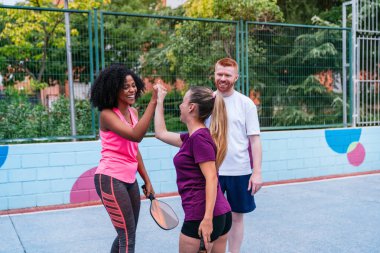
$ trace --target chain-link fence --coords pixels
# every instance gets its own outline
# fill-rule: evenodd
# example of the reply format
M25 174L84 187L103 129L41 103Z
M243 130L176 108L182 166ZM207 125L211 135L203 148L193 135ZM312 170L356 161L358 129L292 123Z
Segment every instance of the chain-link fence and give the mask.
M50 140L72 138L70 119L69 97L70 93L67 74L66 42L64 21L65 11L61 9L50 9L26 7L0 7L0 93L0 138L2 142L13 141L19 139L28 141L42 138ZM70 10L71 25L70 23L72 53L73 89L75 101L76 124L77 134L73 138L80 138L95 137L94 117L88 100L90 87L93 80L92 53L91 47L92 41L91 13L87 11L76 11Z
M343 30L350 39L350 29L330 27L276 24L241 21L232 21L107 12L95 12L94 27L92 23L92 12L70 10L74 89L77 138L96 137L94 114L88 99L90 86L97 72L114 63L122 63L140 75L146 84L146 92L137 102L136 106L143 112L151 96L152 85L159 81L165 85L169 92L165 105L165 114L168 130L181 131L186 129L179 119L179 105L189 86L198 85L213 87L214 63L225 56L235 58L240 66L237 88L252 99L258 108L262 129L287 129L341 126L351 119L350 110L350 81L342 77L343 50L350 57L351 46L343 47ZM0 69L1 73L0 118L0 140L5 141L19 139L28 140L38 138L72 138L70 130L70 116L65 41L64 10L20 7L0 8ZM92 28L96 31L92 37Z
M250 87L249 95L259 107L260 123L263 128L295 128L326 127L334 125L343 126L343 112L348 109L342 95L346 92L346 84L342 78L342 33L344 29L340 28L262 23L248 22L248 44L249 82Z
M108 66L113 63L123 63L142 77L146 85L147 92L139 100L137 105L142 113L151 96L152 85L156 82L160 82L166 86L168 93L165 103L165 116L167 128L172 131L185 130L185 126L179 121L179 105L182 101L182 97L189 87L194 85L213 86L213 66L218 59L228 56L234 59L236 55L237 31L237 22L205 19L195 19L180 17L171 17L147 15L138 15L121 13L101 12L101 51L102 67ZM151 126L150 131L154 130Z

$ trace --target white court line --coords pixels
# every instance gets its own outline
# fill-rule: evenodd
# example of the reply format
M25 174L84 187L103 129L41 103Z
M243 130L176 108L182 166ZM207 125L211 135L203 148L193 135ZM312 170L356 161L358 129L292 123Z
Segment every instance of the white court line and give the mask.
M319 179L312 180L303 182L294 182L282 183L271 185L262 186L265 188L276 187L277 187L302 184L316 183L325 182L342 180L356 178L361 177L380 176L380 173L374 173L372 174L357 175L349 176L345 176L333 178ZM300 180L302 180L301 178ZM306 179L307 181L307 178Z
M102 204L98 204L100 205L95 205L79 207L61 208L50 210L33 211L24 213L6 214L0 216L0 217L5 216L15 216L30 215L42 213L47 213L58 212L71 210L80 209L94 208L102 206Z
M361 177L380 176L380 173L374 173L372 174L359 175L349 176L345 176L336 178L320 179L302 182L295 182L283 183L272 185L263 186L263 188L280 187L288 186L293 185L300 185L304 184L317 183L333 181L343 180ZM8 214L0 215L0 217L5 216L11 216L30 215L42 213L60 212L64 211L73 210L83 209L94 208L104 207L102 206L104 205L100 204L99 205L95 205L79 207L74 207L51 210L39 211L34 211L26 213L24 213ZM164 199L168 199L179 198L179 195L175 196L159 197L157 199L161 200ZM149 199L143 199L142 202L150 201L149 200Z
M13 216L30 215L42 213L46 213L59 212L73 210L95 208L104 207L100 202L99 205L94 205L79 207L60 208L49 210L33 211L24 213L6 214L0 215L0 217L4 216ZM158 200L174 198L179 198L179 195L177 196L159 197L157 198ZM150 201L149 199L144 199L140 201L143 202Z

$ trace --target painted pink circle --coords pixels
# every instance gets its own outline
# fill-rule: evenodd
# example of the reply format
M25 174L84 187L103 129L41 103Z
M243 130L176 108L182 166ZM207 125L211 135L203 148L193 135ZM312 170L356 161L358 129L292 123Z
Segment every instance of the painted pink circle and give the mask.
M99 200L99 198L96 191L94 183L94 175L97 168L98 167L94 167L94 168L88 170L83 173L75 182L72 187L70 194L70 203L80 203L90 201Z
M358 166L361 165L364 160L365 156L365 151L364 146L360 143L357 142L355 147L350 151L347 153L347 157L350 164L354 166Z

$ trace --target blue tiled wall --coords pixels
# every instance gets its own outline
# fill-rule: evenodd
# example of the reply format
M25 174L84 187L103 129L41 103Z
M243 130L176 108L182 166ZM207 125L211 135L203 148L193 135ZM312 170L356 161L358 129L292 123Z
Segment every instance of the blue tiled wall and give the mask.
M265 182L313 177L376 170L380 170L380 127L368 127L354 131L352 129L308 130L268 132L263 132L261 136L263 145L263 178ZM82 174L97 166L100 156L100 141L92 141L90 142L27 144L0 146L0 210L71 203L70 194L74 185ZM176 177L172 159L178 149L170 146L154 138L145 138L139 145L144 162L157 193L167 193L176 192ZM357 163L348 160L348 153L352 151L346 145L353 143L351 147L356 147L359 142L364 148L365 152L359 150L354 158ZM143 183L138 176L138 182Z

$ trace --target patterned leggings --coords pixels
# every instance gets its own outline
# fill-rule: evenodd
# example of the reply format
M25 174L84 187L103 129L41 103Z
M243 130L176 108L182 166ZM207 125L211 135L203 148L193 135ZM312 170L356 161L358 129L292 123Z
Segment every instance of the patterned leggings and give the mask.
M111 253L135 253L135 248L136 230L140 208L140 194L137 182L131 183L126 183L109 176L101 174L96 174L94 178L95 188L105 207L118 234L114 241L111 249Z

